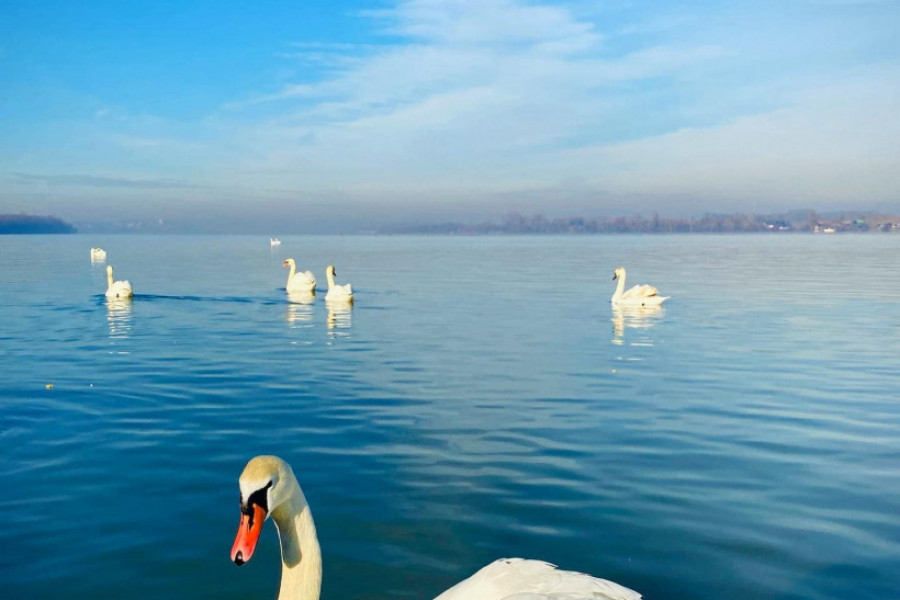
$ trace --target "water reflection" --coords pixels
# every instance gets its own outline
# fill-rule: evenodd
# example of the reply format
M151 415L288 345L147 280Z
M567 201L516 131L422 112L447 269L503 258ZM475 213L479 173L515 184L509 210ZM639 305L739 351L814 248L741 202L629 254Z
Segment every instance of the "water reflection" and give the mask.
M349 329L352 324L352 305L346 304L326 304L327 310L327 327L333 335L348 335L350 332L340 332L336 330Z
M287 292L289 302L287 306L286 320L291 327L309 327L313 319L313 305L315 301L315 294L311 292Z
M132 324L132 298L106 298L109 333L111 338L127 338L130 332Z
M645 330L651 328L664 314L664 308L661 306L626 306L618 305L612 307L612 314L613 334L612 343L621 346L624 342L625 333L627 329L641 329Z

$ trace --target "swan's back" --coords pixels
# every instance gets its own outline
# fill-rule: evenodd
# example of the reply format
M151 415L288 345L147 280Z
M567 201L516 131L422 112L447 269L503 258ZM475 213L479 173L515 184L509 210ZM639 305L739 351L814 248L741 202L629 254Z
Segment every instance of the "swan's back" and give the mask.
M640 600L641 594L616 583L578 572L559 570L553 565L542 561L510 558L495 561L438 596L435 600Z
M347 283L348 284L335 284L329 289L326 295L326 300L344 300L348 301L353 299L353 293L351 284Z
M623 298L649 297L658 295L658 290L653 286L645 284L638 284L623 293Z
M307 270L308 271L298 271L290 278L286 286L288 290L299 288L306 290L313 288L316 284L316 279L311 271Z
M105 295L108 297L127 298L133 297L133 290L129 281L125 280L119 280L121 281L116 281L111 285L108 288Z

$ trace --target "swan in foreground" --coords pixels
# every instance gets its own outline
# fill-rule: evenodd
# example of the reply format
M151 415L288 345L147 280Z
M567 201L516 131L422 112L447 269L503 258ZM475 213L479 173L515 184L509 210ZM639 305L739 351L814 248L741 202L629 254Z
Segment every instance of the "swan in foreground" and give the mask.
M312 272L308 270L307 271L297 272L296 265L294 258L289 258L282 262L282 267L290 267L286 285L286 289L289 293L294 292L301 292L312 293L315 291L316 281Z
M612 305L639 306L660 306L668 297L658 295L658 290L654 287L649 285L641 284L636 285L625 291L626 272L624 267L616 267L612 280L618 280L617 288L611 299Z
M282 573L278 600L319 600L322 575L322 557L310 508L290 466L280 458L273 456L257 456L249 461L239 479L241 515L239 527L231 553L231 560L240 566L251 559L265 521L270 515L277 528L281 547ZM436 600L639 600L641 595L616 583L575 572L562 570L542 561L512 558L497 560L438 596Z
M90 252L91 262L102 262L106 261L107 257L106 251L101 248L97 247L98 248L91 248Z
M336 273L334 266L330 265L326 267L326 275L328 287L327 293L325 297L326 302L343 303L353 303L353 292L350 284L335 284L334 277Z
M113 269L111 265L106 266L107 276L108 288L105 294L107 298L133 298L133 290L130 282L126 280L114 281L113 278Z

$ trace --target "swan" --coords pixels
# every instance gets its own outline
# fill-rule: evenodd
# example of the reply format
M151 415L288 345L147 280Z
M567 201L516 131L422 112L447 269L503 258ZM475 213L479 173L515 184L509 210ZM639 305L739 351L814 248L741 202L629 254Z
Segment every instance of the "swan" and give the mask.
M289 464L276 456L257 456L249 461L239 479L241 516L237 534L231 552L231 559L238 567L249 561L254 552L265 521L271 516L277 528L281 547L282 573L278 600L319 600L322 577L322 557L310 508ZM511 558L497 560L441 594L434 600L640 600L641 594L613 582L571 571L563 571L544 561Z
M296 269L296 264L293 258L289 258L282 262L282 267L290 267L286 285L286 289L289 293L294 292L301 292L312 293L315 291L316 281L312 271L306 271L298 272Z
M276 246L280 246L281 244L281 240L277 238L270 238L270 246L274 247Z
M122 281L113 281L113 269L111 265L106 265L108 288L105 294L108 298L133 298L133 290L130 282L126 280Z
M616 267L612 280L618 280L617 288L611 299L612 305L639 306L659 306L670 297L658 296L658 290L653 286L642 284L636 285L625 291L626 272L624 267Z
M343 303L353 304L353 292L350 284L335 284L334 280L335 270L334 266L330 265L326 267L326 274L328 289L325 298L326 302Z
M101 248L97 247L98 248L91 248L90 252L91 262L103 262L107 259L107 255L106 251Z

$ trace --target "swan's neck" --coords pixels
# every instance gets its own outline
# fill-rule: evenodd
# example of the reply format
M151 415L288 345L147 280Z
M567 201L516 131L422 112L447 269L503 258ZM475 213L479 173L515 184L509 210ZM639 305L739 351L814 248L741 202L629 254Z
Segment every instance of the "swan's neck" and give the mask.
M296 272L296 264L292 262L293 263L289 263L289 269L288 282L292 279Z
M617 287L615 292L614 297L619 297L623 294L625 287L625 280L626 276L624 272L617 279Z
M113 274L111 269L107 269L107 277L108 287L112 287L114 279L113 278Z
M330 269L329 271L326 271L326 275L328 288L330 290L335 286L334 277Z
M322 573L322 564L321 553L311 512L301 489L294 481L294 491L290 499L272 510L271 516L277 527L281 546L282 564L282 574L278 600L318 600L320 596Z

